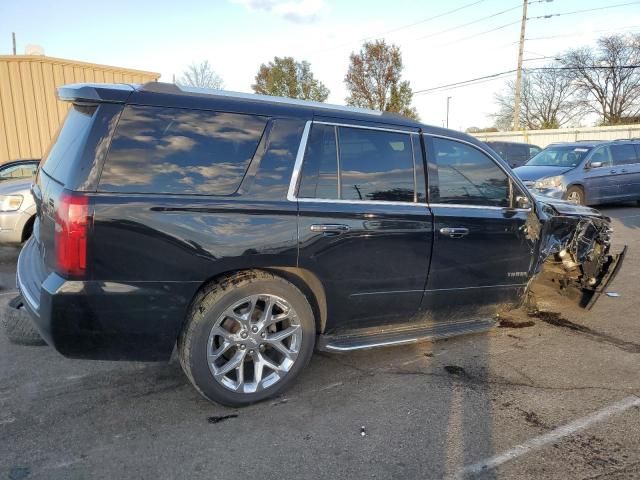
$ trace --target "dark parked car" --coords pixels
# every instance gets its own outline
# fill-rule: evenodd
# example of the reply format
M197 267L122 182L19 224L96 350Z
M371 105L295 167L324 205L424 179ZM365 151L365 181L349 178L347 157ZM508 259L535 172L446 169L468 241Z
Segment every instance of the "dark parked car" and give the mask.
M518 167L523 165L531 158L541 151L541 148L535 145L527 144L526 143L512 142L488 141L487 143L493 150L499 154L501 158L507 162L512 168Z
M546 196L565 199L580 204L592 205L623 201L640 201L640 140L619 140L615 141L587 141L571 143L552 144L529 161L525 166L515 169L516 173L533 192Z
M39 160L33 159L28 160L14 160L0 165L0 181L10 179L18 179L31 178L35 173L39 164Z
M610 222L597 211L564 202L540 202L530 194L505 163L482 143L467 135L379 112L273 97L229 93L152 83L139 87L124 85L73 85L59 88L59 98L73 103L60 134L40 168L33 189L38 211L33 235L19 255L17 281L27 309L45 340L66 356L95 359L168 360L175 348L186 375L204 397L228 405L243 405L272 396L290 384L308 362L314 348L334 352L401 344L485 330L493 325L491 314L497 306L520 303L533 279L573 293L583 308L591 306L617 271L623 254L610 254Z

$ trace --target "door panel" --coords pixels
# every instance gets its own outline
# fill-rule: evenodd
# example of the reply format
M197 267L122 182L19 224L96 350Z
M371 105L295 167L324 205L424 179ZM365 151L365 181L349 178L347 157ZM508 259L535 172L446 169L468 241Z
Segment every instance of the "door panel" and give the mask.
M534 214L528 209L512 208L518 195L524 195L502 166L478 146L464 141L425 135L429 176L430 207L434 216L434 241L431 265L422 306L424 313L436 320L450 320L459 316L470 317L485 307L494 308L498 304L515 302L525 289L532 265L534 243L526 238L526 225L529 215Z
M616 177L618 169L613 166L611 158L611 153L608 146L603 146L596 149L592 154L588 163L597 162L602 162L602 166L593 168L586 168L584 171L584 182L587 204L597 203L611 201L617 199L620 191L618 183L619 179Z
M422 308L432 313L435 319L446 319L460 315L467 315L477 307L505 302L514 302L520 297L528 280L533 258L533 243L525 238L525 228L528 212L506 208L467 208L442 205L432 205L434 220L434 250ZM461 237L446 234L447 229L465 228L469 233Z
M336 203L305 201L299 203L299 266L315 273L324 286L329 303L327 329L354 324L361 324L365 319L369 327L376 319L383 320L393 317L399 321L406 321L417 312L421 300L429 266L432 245L433 229L431 212L426 205L411 204L403 205L383 205ZM342 226L343 232L336 228L331 231L323 233L312 227L321 225Z
M621 144L611 145L610 148L613 166L615 170L616 182L618 186L617 200L623 200L634 199L637 194L637 184L639 174L636 151L633 144L627 143L619 143Z

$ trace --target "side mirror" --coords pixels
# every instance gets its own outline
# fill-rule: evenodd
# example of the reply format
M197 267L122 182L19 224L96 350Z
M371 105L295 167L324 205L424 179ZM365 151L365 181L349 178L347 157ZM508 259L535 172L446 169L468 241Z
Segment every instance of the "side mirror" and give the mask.
M603 166L603 162L597 161L593 161L595 162L590 162L588 165L589 168L599 168Z
M516 208L524 209L528 209L531 208L531 205L528 197L523 195L517 195L515 199L515 204Z

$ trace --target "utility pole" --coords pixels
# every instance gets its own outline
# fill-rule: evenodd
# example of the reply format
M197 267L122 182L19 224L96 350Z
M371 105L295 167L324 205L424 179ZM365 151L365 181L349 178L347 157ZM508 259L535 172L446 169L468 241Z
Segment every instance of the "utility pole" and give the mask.
M16 37L15 32L12 32L12 49L14 57L17 53L16 52Z
M450 104L451 96L449 96L447 97L446 106L446 128L449 128L449 116Z
M527 15L528 0L523 0L523 11L522 16L520 36L518 56L517 72L515 90L514 112L513 117L513 126L514 130L520 130L520 107L521 99L522 77L522 69L525 35Z

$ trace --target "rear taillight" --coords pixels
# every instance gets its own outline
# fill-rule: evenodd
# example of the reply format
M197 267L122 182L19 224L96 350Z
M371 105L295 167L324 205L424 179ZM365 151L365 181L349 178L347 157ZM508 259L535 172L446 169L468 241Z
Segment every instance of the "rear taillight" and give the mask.
M72 276L76 277L83 276L86 270L87 246L87 236L89 224L89 218L88 197L81 195L63 192L58 202L56 213L55 238L56 262L58 273L64 276Z

